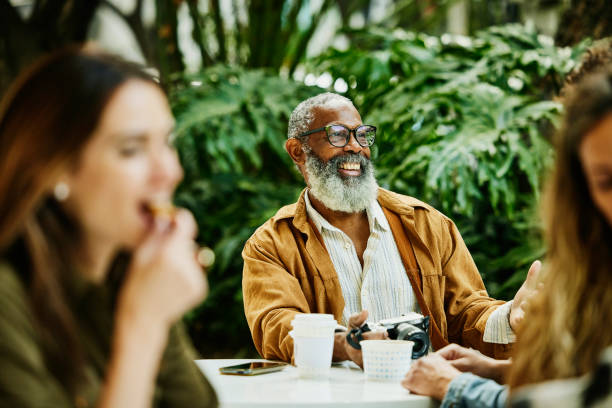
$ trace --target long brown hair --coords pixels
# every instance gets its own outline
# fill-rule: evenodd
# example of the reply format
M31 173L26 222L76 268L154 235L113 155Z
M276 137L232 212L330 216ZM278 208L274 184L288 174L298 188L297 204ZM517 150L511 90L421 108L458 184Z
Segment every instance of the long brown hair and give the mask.
M80 153L96 128L105 107L116 90L130 78L152 81L141 69L109 55L73 48L59 51L42 59L18 78L3 98L0 108L0 246L0 257L12 264L27 288L48 368L72 394L82 377L84 357L78 340L75 319L67 303L63 281L68 270L74 268L76 245L78 238L79 225L63 212L51 193L60 171L78 163Z
M554 379L579 376L593 369L602 350L612 344L612 231L611 227L592 199L579 156L579 148L585 135L606 117L612 114L612 65L574 85L567 96L564 122L556 141L556 164L543 207L546 226L546 236L549 250L543 278L544 286L541 290L541 296L535 300L518 335L519 339L514 354L514 360L508 380L512 387Z

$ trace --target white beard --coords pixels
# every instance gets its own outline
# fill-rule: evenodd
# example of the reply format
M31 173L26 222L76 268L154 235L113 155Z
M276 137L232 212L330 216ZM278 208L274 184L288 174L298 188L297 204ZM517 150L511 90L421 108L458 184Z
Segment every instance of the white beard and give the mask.
M350 213L365 211L377 199L378 186L374 176L374 169L370 160L361 155L353 153L334 157L325 164L311 149L307 148L305 167L308 177L310 193L328 208L335 211ZM345 162L360 162L361 175L352 177L343 177L338 173L339 165Z

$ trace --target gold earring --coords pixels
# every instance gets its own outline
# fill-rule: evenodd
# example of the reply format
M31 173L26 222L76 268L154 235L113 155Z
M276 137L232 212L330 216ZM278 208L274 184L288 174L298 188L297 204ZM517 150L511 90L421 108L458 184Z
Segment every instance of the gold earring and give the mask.
M53 194L56 200L59 201L63 201L67 199L70 194L70 189L68 185L64 182L58 182L55 186L53 190Z

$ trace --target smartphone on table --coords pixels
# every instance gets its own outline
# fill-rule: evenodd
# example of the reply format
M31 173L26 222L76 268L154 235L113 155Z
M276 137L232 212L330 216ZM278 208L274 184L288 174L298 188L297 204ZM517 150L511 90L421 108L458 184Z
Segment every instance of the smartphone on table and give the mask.
M231 366L221 367L220 366L219 370L221 374L236 375L244 375L249 376L262 374L272 372L279 371L288 365L288 363L282 362L250 362Z

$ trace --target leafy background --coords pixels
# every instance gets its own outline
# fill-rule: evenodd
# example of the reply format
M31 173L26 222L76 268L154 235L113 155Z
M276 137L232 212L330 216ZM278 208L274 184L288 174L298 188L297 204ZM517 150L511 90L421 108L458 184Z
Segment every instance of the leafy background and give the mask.
M307 63L307 71L316 74L327 72L335 79L342 78L349 84L347 95L355 101L365 121L380 127L374 157L381 186L426 200L456 221L493 297L510 299L524 278L530 262L545 255L534 210L538 199L543 177L553 158L548 136L560 114L560 105L552 100L586 43L572 48L556 48L550 39L520 25L505 25L478 32L474 37L443 35L439 37L393 29L372 28L349 33L361 47L344 51L332 49ZM192 210L200 224L201 242L212 246L219 259L209 273L211 289L209 299L188 317L193 337L200 349L207 353L215 343L216 354L253 355L253 351L242 308L241 277L241 249L246 239L281 206L293 202L304 184L283 148L290 111L302 100L325 90L286 79L265 71L215 66L197 75L183 76L171 98L178 125L176 143L186 175L176 197L177 203ZM218 338L228 339L223 350L219 350Z
M287 123L292 110L300 101L318 93L321 89L278 77L260 70L247 70L216 65L202 73L183 77L171 96L172 103L177 122L176 145L185 173L184 181L178 188L175 200L177 204L190 209L198 220L201 243L212 247L216 255L216 262L208 272L210 291L207 301L187 317L196 343L205 354L214 349L218 355L250 355L254 353L242 306L241 276L242 266L241 249L250 235L282 206L295 200L301 188L301 178L284 149Z
M240 254L244 241L281 206L293 202L304 184L283 148L289 114L300 101L325 89L303 84L346 85L345 94L354 100L365 121L380 128L374 156L380 185L428 201L456 221L493 297L509 299L523 280L531 260L544 256L536 205L552 156L549 137L560 115L560 106L554 101L565 76L588 44L584 39L612 36L612 2L605 0L278 0L93 0L77 2L70 0L0 0L0 95L23 68L45 53L75 42L107 40L105 47L114 53L127 43L133 46L123 57L141 62L159 75L160 83L168 92L177 121L176 144L186 176L177 193L175 202L192 210L200 226L199 243L213 247L218 260L208 272L211 292L204 303L186 316L194 343L205 357L256 356L244 316L241 289L242 260ZM543 36L530 27L535 25L551 36ZM451 36L447 32L462 32L470 36Z
M353 85L349 93L361 108L366 120L380 127L378 168L380 184L385 187L423 199L453 218L458 225L492 295L497 298L510 299L524 278L530 263L544 254L544 249L538 236L536 210L543 175L553 159L549 141L550 131L559 116L561 106L550 98L559 92L565 74L572 68L587 43L580 44L572 49L555 47L551 39L516 23L480 31L472 38L445 34L439 37L402 31L363 31L352 34L362 38L360 52L330 50L311 63L313 67L332 72L337 77L349 78Z

